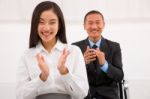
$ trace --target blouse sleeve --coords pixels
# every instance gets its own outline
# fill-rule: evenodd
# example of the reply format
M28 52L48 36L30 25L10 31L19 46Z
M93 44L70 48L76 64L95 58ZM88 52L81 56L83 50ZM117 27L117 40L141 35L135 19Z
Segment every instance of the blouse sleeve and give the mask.
M39 76L31 80L31 78L30 78L28 69L26 65L25 58L25 54L21 59L19 64L21 65L18 66L16 78L17 79L16 92L16 99L35 99L35 98L37 95L37 91L38 87L42 85L43 83L44 82L40 80Z
M62 78L65 84L65 86L68 91L74 98L75 99L83 99L86 95L87 97L89 87L88 83L87 76L86 68L83 56L80 49L78 47L74 46L74 50L70 58L71 58L71 60L73 59L72 67L73 69L71 72L69 69L69 73L65 75L62 76Z

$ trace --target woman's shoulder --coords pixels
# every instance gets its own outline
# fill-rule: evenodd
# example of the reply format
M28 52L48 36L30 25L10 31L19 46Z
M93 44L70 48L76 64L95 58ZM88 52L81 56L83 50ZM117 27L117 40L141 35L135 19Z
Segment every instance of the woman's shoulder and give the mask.
M34 55L36 52L36 48L30 48L25 50L24 49L22 56L27 56Z
M66 47L69 51L74 52L81 52L80 48L78 46L69 44L66 44Z

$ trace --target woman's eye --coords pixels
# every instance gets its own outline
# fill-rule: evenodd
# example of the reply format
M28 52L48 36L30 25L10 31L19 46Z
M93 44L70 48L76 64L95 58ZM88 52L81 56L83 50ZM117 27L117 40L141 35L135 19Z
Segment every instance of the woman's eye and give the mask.
M50 24L55 24L57 22L50 22Z
M39 21L40 24L44 24L44 22L43 21Z

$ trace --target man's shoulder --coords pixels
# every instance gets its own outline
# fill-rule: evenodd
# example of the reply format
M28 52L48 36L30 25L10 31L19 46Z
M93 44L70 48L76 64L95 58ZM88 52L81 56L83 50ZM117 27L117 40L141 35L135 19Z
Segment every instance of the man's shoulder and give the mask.
M113 44L117 45L116 44L118 45L119 43L118 42L107 39L105 39L107 43L115 45Z
M117 47L121 46L120 45L118 42L107 39L104 39L107 45L112 48Z

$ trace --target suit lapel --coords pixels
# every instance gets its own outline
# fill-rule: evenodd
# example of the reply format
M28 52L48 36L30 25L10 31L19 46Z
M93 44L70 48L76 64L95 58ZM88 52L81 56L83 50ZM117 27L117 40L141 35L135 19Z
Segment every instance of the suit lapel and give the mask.
M87 46L90 46L90 44L88 40L88 39L89 38L85 39L83 43L84 43L82 47L83 47L82 50L83 48L83 52L85 52L87 48Z
M105 54L106 59L108 59L109 53L110 53L110 49L108 44L106 40L107 39L102 38L100 48L100 50L104 52Z

